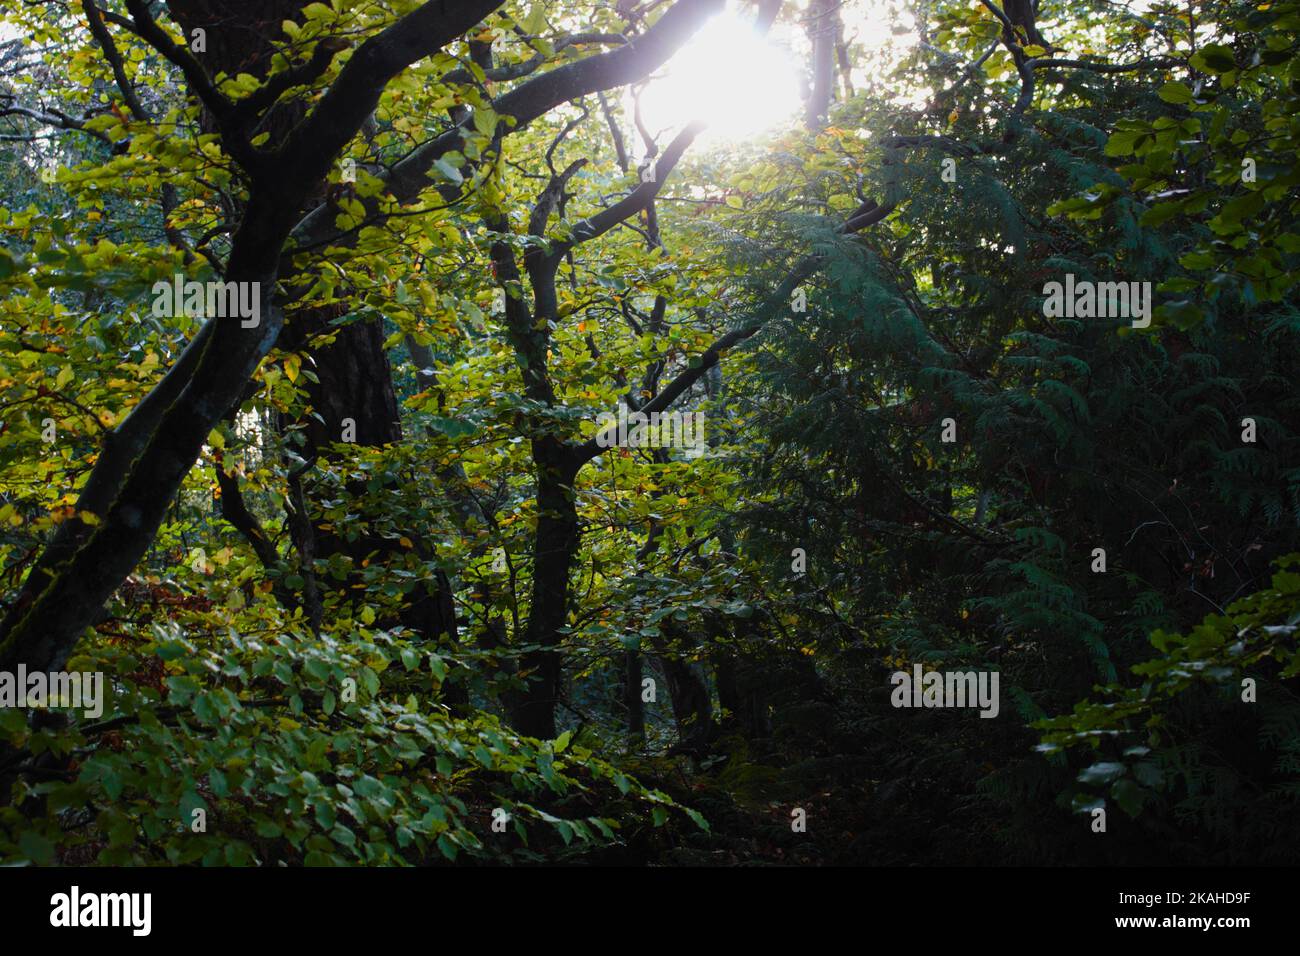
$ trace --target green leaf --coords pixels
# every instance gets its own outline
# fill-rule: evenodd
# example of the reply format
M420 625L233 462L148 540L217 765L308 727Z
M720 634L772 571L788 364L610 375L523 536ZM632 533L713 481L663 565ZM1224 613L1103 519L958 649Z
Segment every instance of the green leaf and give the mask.
M1111 157L1120 157L1133 154L1140 139L1147 135L1146 131L1126 129L1117 131L1110 136L1104 150L1105 155Z
M1217 75L1234 70L1236 66L1233 51L1228 47L1221 44L1209 44L1197 51L1190 59L1191 66L1204 72Z
M1110 782L1125 772L1124 764L1116 762L1098 762L1080 772L1078 776L1079 782L1092 785Z
M1111 795L1124 812L1132 818L1138 815L1144 800L1144 791L1132 779L1124 778L1117 781L1111 788Z
M52 865L55 861L55 845L43 835L32 831L22 832L18 839L19 848L28 859L39 865Z
M525 33L536 36L546 31L547 24L545 7L539 3L535 3L529 6L528 14L520 24Z
M459 185L463 183L464 177L456 167L452 165L443 158L439 158L434 161L435 168L448 180L455 185Z

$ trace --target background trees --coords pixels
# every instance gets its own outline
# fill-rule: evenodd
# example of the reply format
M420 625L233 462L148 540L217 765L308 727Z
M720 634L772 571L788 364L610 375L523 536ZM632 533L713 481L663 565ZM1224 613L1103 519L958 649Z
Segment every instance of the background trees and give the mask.
M1295 5L929 4L740 6L736 14L796 41L791 53L807 80L802 109L761 142L706 141L688 108L671 130L652 128L641 107L648 83L724 4L354 4L90 3L16 10L4 47L0 302L5 603L0 665L105 670L115 676L111 718L36 721L5 709L0 853L46 861L419 862L434 856L588 853L611 841L634 859L776 856L863 862L1238 859L1292 855L1295 722L1290 579L1271 564L1297 549L1294 71ZM913 664L1001 671L1003 718L892 710L887 674ZM1153 327L1043 315L1043 284L1063 276L1158 283ZM149 287L175 274L260 284L261 325L152 313ZM634 411L703 411L709 452L600 447L596 421L622 403ZM1245 614L1276 643L1233 653L1226 620ZM1093 840L1084 811L1105 805L1119 834ZM821 819L813 840L789 832L790 805ZM1101 683L1123 708L1077 705ZM1259 682L1257 705L1238 701L1243 675ZM1243 787L1258 795L1248 816L1233 801ZM491 829L494 808L509 814L510 836Z

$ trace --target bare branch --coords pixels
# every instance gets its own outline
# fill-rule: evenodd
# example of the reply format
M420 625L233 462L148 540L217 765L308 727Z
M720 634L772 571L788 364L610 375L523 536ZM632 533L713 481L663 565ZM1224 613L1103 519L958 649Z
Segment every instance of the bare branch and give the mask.
M681 131L668 146L655 164L653 177L642 183L622 200L575 225L570 238L556 244L552 256L559 256L575 246L600 236L624 220L647 208L659 191L683 153L703 129L705 125L699 122L690 124Z
M60 129L81 131L112 147L116 145L106 135L101 132L84 128L84 121L69 116L57 110L47 110L43 111L19 106L11 106L0 109L0 117L11 116L23 116L45 125ZM23 136L24 141L32 137Z
M100 47L111 68L116 83L128 107L138 120L146 120L150 118L140 102L131 83L126 75L122 58L110 33L102 20L99 8L90 0L83 0L83 9L86 14L90 31Z

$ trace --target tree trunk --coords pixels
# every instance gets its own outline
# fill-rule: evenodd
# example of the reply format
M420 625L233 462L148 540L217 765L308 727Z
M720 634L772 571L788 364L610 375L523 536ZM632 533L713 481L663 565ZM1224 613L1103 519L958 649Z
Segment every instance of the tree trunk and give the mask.
M341 440L345 418L354 426L356 444L376 449L402 440L397 401L379 320L354 322L332 329L329 322L347 313L347 305L294 310L277 344L286 351L305 350L319 382L306 381L309 401L320 419L310 416L303 421L306 443L302 457L309 461L322 453L322 447ZM262 3L254 15L241 0L169 0L168 8L187 33L204 28L207 48L203 59L218 71L266 76L274 49L271 41L284 19L297 19L307 0L272 0ZM367 534L350 543L340 535L310 526L310 515L300 515L290 523L292 539L299 554L327 560L333 554L348 554L356 568L368 554L380 563L401 551L394 541ZM456 635L454 598L447 576L439 570L418 585L397 621L428 638ZM270 130L274 141L280 141L306 114L306 104L296 100L272 110ZM361 596L351 575L335 588L352 597ZM315 339L329 332L334 340L327 344L314 344ZM424 543L428 536L411 534L410 539ZM310 500L302 495L300 503L310 507ZM236 22L242 29L228 28Z
M813 0L809 10L808 30L812 44L811 72L812 78L806 109L805 122L810 129L819 130L825 126L828 118L829 107L833 97L835 77L835 49L839 26L838 5L837 0Z
M679 739L670 752L699 752L716 738L717 727L714 721L710 689L701 674L687 662L681 659L680 652L661 638L656 644L667 681L674 717ZM683 648L689 640L671 622L665 621L665 631L673 644Z
M578 519L571 489L577 469L553 439L534 440L534 457L538 464L538 524L534 541L532 598L523 643L529 647L521 659L520 673L528 682L521 692L515 695L512 708L512 723L520 734L548 740L556 736L555 711L561 688L560 630L567 622L569 577L580 539Z
M296 321L285 335L285 348L307 347L319 382L307 384L310 405L319 417L304 418L306 446L302 457L330 459L328 446L343 439L345 426L358 445L378 449L403 439L390 363L383 347L384 334L378 320L352 323L334 330L334 342L312 347L310 338L325 331L337 309L313 310ZM416 631L426 640L457 635L453 590L445 572L438 570L418 582L396 622ZM368 555L372 563L382 563L403 553L400 543L378 535L362 534L353 542L336 532L315 528L315 557L326 560L332 554L348 555L356 572ZM409 534L423 560L432 558L428 534ZM355 573L336 585L337 591L356 597L365 596L351 585L357 583ZM348 488L359 499L365 492L364 485Z
M712 717L712 708L709 690L705 682L690 664L672 656L663 656L661 660L668 683L675 723L679 739L671 752L696 752L713 741L717 729Z
M623 655L621 675L622 679L622 700L626 713L627 736L629 752L641 751L645 746L645 709L642 694L643 671L641 653L637 650L626 650Z

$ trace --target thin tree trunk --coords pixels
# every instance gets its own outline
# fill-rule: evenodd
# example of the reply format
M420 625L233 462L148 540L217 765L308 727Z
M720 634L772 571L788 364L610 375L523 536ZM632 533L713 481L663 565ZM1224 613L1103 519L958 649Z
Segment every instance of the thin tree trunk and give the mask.
M810 7L808 31L812 42L811 70L812 80L806 108L805 122L810 129L819 130L826 125L830 106L834 93L835 71L835 49L839 23L836 0L814 0Z
M644 749L646 741L645 730L645 709L642 694L643 669L641 654L636 650L628 650L623 653L622 670L622 694L626 715L628 743L629 751L636 752Z
M513 726L522 734L548 740L556 736L555 707L560 698L561 684L560 629L566 625L569 605L569 577L580 539L578 517L570 489L577 470L559 450L550 447L552 440L540 439L534 443L534 457L539 462L537 499L539 514L534 542L532 598L523 643L529 647L520 661L520 672L529 681L515 697L511 708Z

